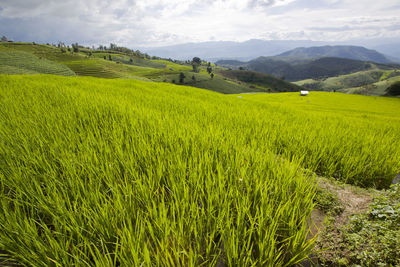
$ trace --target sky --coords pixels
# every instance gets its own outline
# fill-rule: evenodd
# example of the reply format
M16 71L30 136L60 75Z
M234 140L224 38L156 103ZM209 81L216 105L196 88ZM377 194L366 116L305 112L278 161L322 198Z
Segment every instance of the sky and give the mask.
M131 48L137 46L143 47L170 45L191 42L218 41L245 41L251 39L280 40L348 41L364 39L400 39L400 0L202 0L75 0L0 0L0 34L16 41L34 41L40 43L57 43L61 41L69 44L75 42L86 45L94 45L114 43Z

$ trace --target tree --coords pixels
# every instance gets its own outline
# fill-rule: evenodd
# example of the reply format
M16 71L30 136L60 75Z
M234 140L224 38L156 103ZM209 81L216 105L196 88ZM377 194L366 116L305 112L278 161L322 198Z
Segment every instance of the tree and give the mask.
M182 84L183 83L186 76L185 76L183 72L181 72L179 76L179 82Z
M72 44L73 52L77 53L78 51L79 53L79 47L78 43L74 43L76 44Z
M192 75L192 79L195 83L196 79L195 75Z
M7 42L8 40L6 36L2 36L1 41L2 42Z
M209 65L207 68L208 75L209 74L213 73L212 72L212 67Z
M201 59L199 57L195 57L192 59L192 63L197 63L199 66L201 63Z
M194 72L196 72L197 74L198 70L198 65L196 63L192 63L193 71Z
M112 58L110 54L109 55L109 60L112 61Z
M391 96L400 96L400 81L398 81L394 83L387 88L386 91L387 92L386 95Z
M195 57L192 59L192 63L193 71L197 73L198 71L199 73L199 67L201 64L201 59L199 57Z

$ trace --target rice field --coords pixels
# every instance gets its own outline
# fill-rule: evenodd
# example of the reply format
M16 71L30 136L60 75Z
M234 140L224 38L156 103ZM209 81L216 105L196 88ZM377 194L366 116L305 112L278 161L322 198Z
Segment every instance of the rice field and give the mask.
M75 73L71 69L64 65L42 58L40 58L32 54L26 52L16 51L12 51L2 52L0 49L0 73L11 74L34 74L38 73L59 75L66 76L75 76Z
M305 99L295 93L226 95L190 87L132 80L111 80L88 77L63 77L48 75L20 76L0 75L0 258L31 266L158 266L292 266L306 259L312 250L314 240L307 237L318 175L333 177L342 181L366 187L386 188L395 175L400 172L400 114L400 99L313 92Z

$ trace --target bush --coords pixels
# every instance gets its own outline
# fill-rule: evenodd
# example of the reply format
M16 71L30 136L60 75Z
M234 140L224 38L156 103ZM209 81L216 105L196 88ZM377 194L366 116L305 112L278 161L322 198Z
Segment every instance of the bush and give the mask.
M398 81L394 83L387 88L386 91L387 92L386 95L391 96L399 96L400 94L400 81Z

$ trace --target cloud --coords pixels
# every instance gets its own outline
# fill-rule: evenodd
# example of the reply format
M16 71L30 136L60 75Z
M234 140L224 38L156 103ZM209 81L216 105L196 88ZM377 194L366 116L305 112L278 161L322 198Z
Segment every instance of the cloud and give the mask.
M242 41L255 38L278 39L306 39L326 41L349 40L358 38L381 38L400 37L399 29L400 25L398 0L244 0L113 0L65 0L61 1L47 0L0 0L0 34L20 41L54 42L61 41L88 44L105 44L112 42L131 47L166 45L192 41L225 40Z

